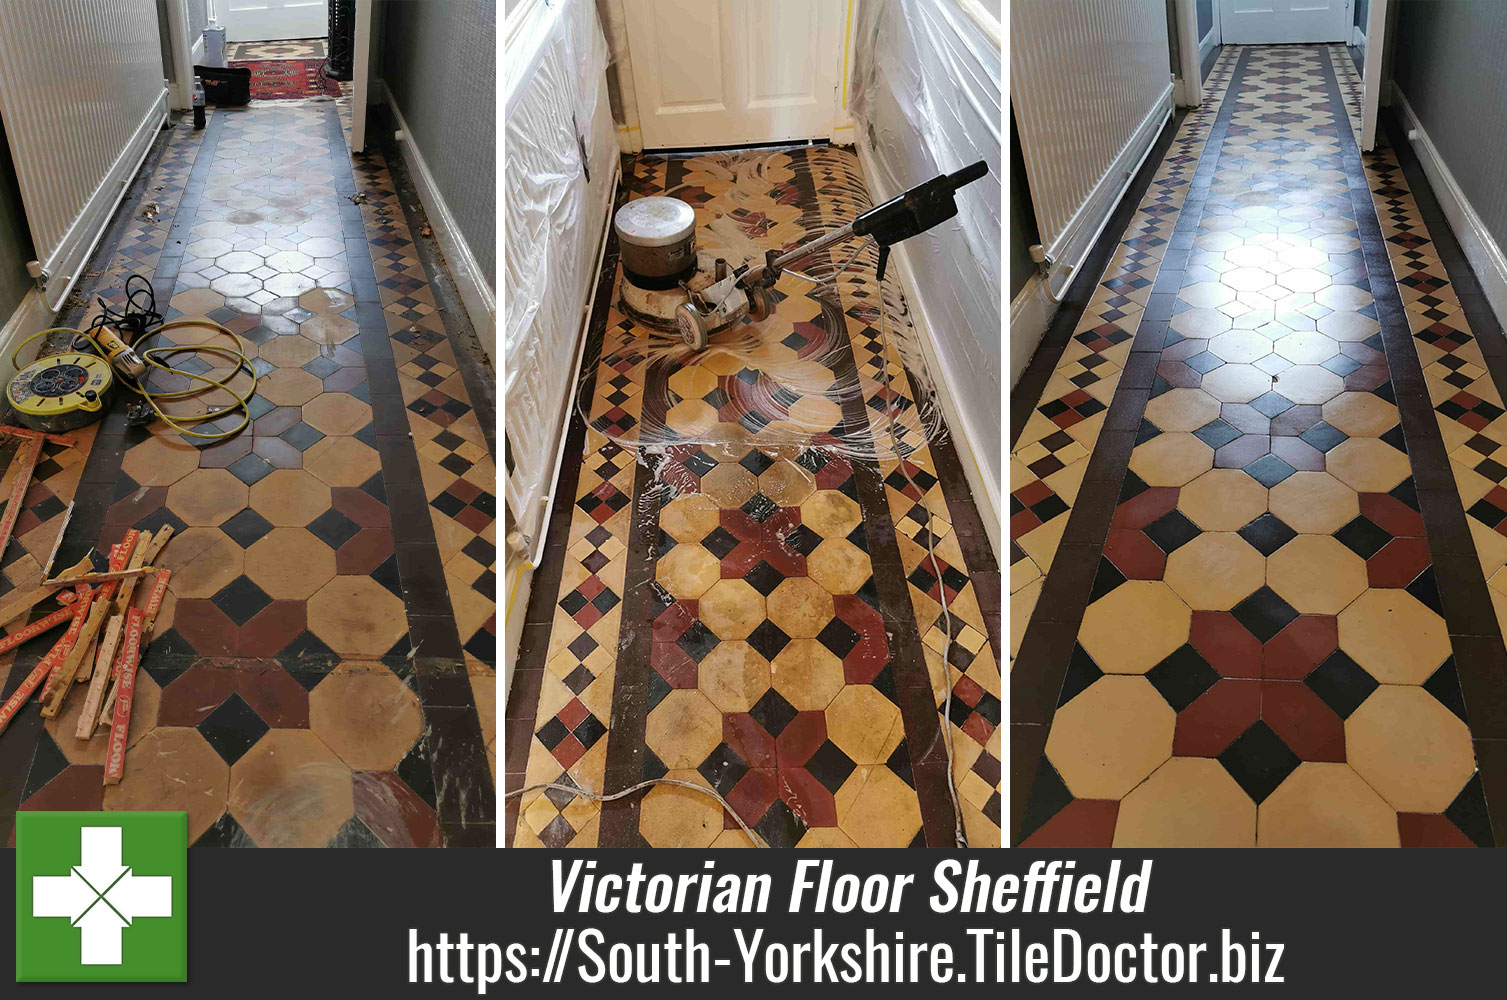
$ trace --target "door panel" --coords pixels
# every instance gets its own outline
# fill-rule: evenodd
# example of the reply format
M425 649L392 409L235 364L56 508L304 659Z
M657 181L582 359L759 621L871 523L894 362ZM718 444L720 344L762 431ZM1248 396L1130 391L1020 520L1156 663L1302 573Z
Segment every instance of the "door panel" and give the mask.
M645 148L727 145L828 137L835 120L841 59L840 0L628 0L625 6L633 78Z
M1348 41L1351 33L1351 0L1220 0L1221 42L1228 44L1311 43Z
M219 22L227 28L227 41L233 42L325 37L328 31L327 0L228 0L216 5Z

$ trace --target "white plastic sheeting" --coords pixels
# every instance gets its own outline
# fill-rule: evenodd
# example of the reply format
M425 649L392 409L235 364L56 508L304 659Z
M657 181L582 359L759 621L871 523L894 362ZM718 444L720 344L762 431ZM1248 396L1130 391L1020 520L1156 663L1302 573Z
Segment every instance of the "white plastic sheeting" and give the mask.
M1001 41L988 14L976 3L939 3L932 0L891 0L861 4L855 36L852 110L857 120L865 170L876 203L933 177L984 159L990 175L958 191L958 217L897 247L912 278L913 308L921 314L936 366L933 371L950 424L977 464L969 476L976 492L984 490L997 518L1003 421L1001 411L1001 269L1003 157L1002 115L1003 101Z
M506 300L503 343L506 426L505 496L517 531L531 554L537 555L567 416L585 314L598 262L599 242L615 188L618 148L607 97L607 46L591 0L539 2L519 14L526 22L509 26L506 52L504 285Z

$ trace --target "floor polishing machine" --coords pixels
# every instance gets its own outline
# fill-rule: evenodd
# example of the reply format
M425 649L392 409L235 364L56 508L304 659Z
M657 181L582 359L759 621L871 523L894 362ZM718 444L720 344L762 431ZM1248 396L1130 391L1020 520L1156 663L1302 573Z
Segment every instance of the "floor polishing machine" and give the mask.
M866 212L844 226L785 251L768 250L763 260L747 261L733 268L727 261L698 250L695 244L695 211L690 205L674 197L654 196L630 201L617 211L614 221L625 277L622 287L623 307L630 317L651 327L678 332L687 346L697 351L706 350L710 337L745 317L757 322L767 318L776 303L770 291L785 269L817 253L853 239L867 239L879 245L878 276L882 281L891 245L927 231L957 215L956 190L988 174L986 162L979 161L953 173L935 177Z

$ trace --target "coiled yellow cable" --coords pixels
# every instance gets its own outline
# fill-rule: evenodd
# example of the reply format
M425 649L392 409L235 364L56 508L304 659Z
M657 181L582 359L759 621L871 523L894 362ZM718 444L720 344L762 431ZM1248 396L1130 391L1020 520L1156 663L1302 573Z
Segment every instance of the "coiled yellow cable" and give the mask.
M180 390L147 390L112 366L113 377L126 388L142 397L158 418L175 431L189 437L210 440L228 439L244 430L250 424L249 401L255 394L260 376L251 365L246 343L241 337L218 323L203 318L176 320L160 324L149 330L132 346L147 366L204 384ZM209 328L235 341L235 348L207 343L194 345L169 345L147 348L143 346L149 339L168 330L183 327ZM231 373L222 380L184 370L158 360L180 353L206 353L222 357L236 364ZM185 399L216 390L223 391L235 401L231 404L196 416L172 417L156 401ZM12 352L12 364L19 371L23 366L19 360L20 351L32 342L56 332L85 339L102 358L107 354L88 331L71 328L50 328L24 339ZM191 429L192 425L221 418L239 410L242 419L233 429L207 433ZM251 377L251 386L244 396L229 384L243 368Z

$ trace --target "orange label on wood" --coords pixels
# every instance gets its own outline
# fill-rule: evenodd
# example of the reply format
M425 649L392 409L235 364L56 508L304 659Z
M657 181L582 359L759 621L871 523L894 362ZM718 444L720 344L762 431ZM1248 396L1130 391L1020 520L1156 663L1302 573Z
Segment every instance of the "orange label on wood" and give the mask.
M106 757L105 784L116 784L121 780L127 743L129 723L138 663L138 653L142 636L143 612L134 608L129 611L117 659L118 690Z

